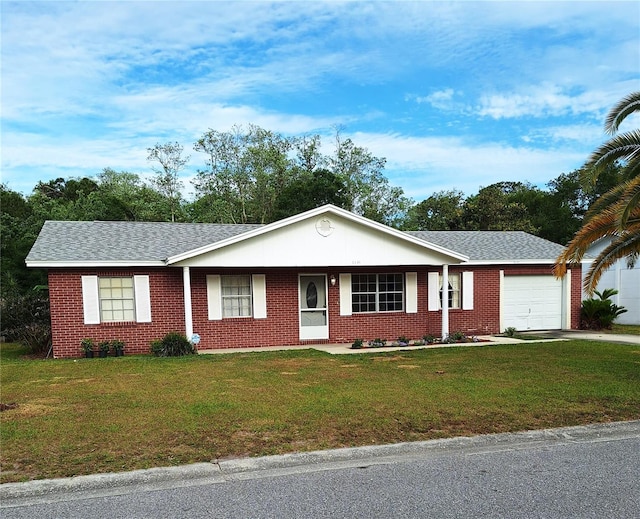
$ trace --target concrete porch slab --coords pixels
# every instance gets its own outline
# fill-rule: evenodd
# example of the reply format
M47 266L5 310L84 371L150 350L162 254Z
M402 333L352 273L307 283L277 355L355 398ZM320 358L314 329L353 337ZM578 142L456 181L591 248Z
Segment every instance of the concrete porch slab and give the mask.
M272 346L249 348L230 348L199 350L198 354L215 354L260 352L313 349L325 352L333 355L346 354L355 354L406 351L422 349L449 348L454 347L478 347L489 346L499 344L518 344L535 341L529 341L508 337L486 336L479 336L478 338L481 342L456 343L452 344L436 344L415 346L397 347L372 348L352 349L350 343L322 344L314 344L283 346ZM567 339L559 338L545 339L536 342L553 342Z

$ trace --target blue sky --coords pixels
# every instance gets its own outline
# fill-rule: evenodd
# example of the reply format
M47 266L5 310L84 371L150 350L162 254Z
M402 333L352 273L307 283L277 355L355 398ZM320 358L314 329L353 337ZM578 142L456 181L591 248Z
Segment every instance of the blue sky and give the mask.
M375 1L319 2L38 1L2 2L2 112L2 181L12 189L28 194L39 180L97 175L105 167L151 176L146 149L157 143L180 142L191 159L183 179L187 189L194 172L205 165L205 155L192 150L193 144L208 129L223 131L250 123L287 135L320 134L329 154L335 127L377 156L387 158L386 177L417 202L440 190L457 189L472 195L481 187L500 181L527 181L539 186L582 165L591 150L606 140L602 124L607 110L623 96L640 88L640 2L385 2ZM625 126L638 126L638 118L629 118Z

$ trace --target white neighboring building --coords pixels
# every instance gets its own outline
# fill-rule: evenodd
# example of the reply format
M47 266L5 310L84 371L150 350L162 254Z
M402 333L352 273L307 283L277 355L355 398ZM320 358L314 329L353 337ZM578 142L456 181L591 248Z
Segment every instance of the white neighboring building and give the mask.
M619 316L615 322L619 324L625 324L640 325L640 259L636 264L634 268L630 269L627 267L626 260L622 259L604 273L599 282L597 288L600 292L607 288L612 288L618 290L618 294L610 299L617 305L625 307L627 311ZM603 249L611 242L611 238L603 238L591 246L588 250L583 259L583 281L591 266L592 262ZM583 290L583 299L587 298Z

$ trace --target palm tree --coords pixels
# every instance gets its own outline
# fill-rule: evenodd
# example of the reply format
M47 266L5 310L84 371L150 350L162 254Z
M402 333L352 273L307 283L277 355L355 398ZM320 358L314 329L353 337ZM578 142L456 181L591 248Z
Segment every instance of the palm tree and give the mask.
M619 259L626 258L629 267L633 265L640 254L640 130L637 129L615 135L624 119L633 113L640 112L640 91L629 94L613 107L606 118L605 131L613 137L593 152L581 172L581 180L585 188L594 185L602 171L617 162L624 166L624 176L626 180L603 195L591 206L585 216L583 224L557 260L554 269L556 276L563 277L567 271L568 264L579 264L588 248L599 239L610 236L611 242L598 256L593 262L584 282L585 292L590 295L594 293L601 275Z

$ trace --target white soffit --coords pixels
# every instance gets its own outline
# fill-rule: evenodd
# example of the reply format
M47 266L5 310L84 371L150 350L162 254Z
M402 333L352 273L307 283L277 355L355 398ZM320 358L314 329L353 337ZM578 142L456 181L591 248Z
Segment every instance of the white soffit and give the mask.
M469 260L466 256L426 242L386 226L332 206L325 206L265 226L250 232L168 259L167 264L179 266L208 267L212 266L263 267L363 266L434 265L462 263Z

